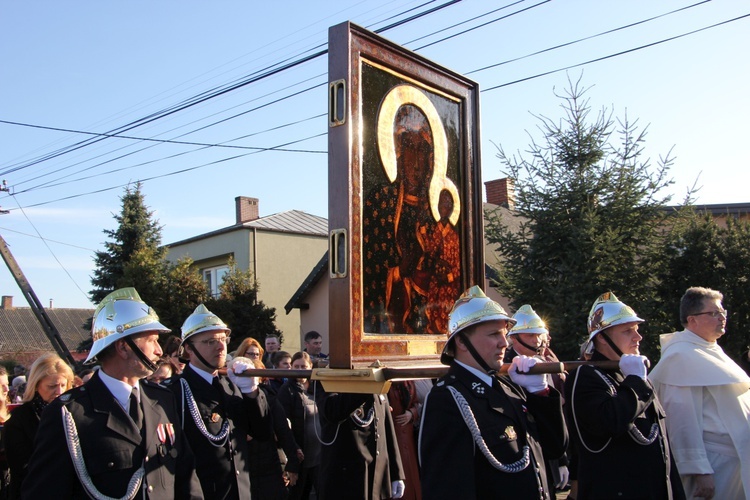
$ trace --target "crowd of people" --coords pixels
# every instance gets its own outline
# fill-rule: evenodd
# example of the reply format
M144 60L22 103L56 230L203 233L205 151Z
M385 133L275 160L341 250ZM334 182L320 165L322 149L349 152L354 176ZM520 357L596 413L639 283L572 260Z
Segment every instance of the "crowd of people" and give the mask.
M202 304L184 321L179 338L159 322L157 314L131 288L114 291L95 309L87 368L76 373L56 354L43 354L27 370L20 365L11 375L0 366L0 423L2 427L0 498L185 498L282 500L495 498L552 499L562 491L571 499L612 499L750 498L750 377L715 342L724 334L728 314L717 291L698 287L688 288L679 305L683 331L661 335L662 357L649 374L649 361L639 351L641 317L609 291L596 299L590 311L580 364L566 373L547 373L545 362L558 360L549 345L554 334L529 304L510 315L475 286L459 297L449 315L448 336L440 359L449 369L442 379L393 381L387 394L330 393L309 378L247 376L244 372L254 368L306 370L327 365L321 333L313 331L304 336L305 350L293 354L283 350L279 337L263 339L246 338L232 354L227 351L231 329Z

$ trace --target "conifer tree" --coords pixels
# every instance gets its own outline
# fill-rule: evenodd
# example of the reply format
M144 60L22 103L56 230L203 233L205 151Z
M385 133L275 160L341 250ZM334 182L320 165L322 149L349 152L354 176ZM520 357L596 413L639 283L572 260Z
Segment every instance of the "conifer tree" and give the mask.
M128 186L121 198L122 204L121 212L113 216L119 225L116 230L104 229L104 233L110 240L104 243L105 250L95 252L95 268L91 281L94 289L90 291L91 302L98 303L109 293L122 286L128 264L137 253L139 259L146 259L152 262L163 261L166 251L161 246L161 226L152 219L154 213L146 207L140 183L133 187ZM140 293L146 288L144 283L138 282L136 287ZM131 265L131 276L125 281L131 281L134 270Z
M525 154L509 155L498 145L498 156L506 174L516 186L516 214L521 220L520 231L513 231L497 212L487 213L486 237L492 243L496 243L502 264L497 270L498 291L510 298L513 310L528 303L547 321L550 328L553 348L562 359L577 359L580 344L588 338L587 319L591 305L602 292L611 291L640 314L647 315L657 306L654 300L656 259L652 258L664 240L664 220L670 213L663 209L670 198L660 193L672 183L667 176L672 160L668 155L655 166L644 155L645 133L626 118L614 121L611 112L604 108L594 116L580 81L572 82L560 97L565 115L558 121L539 115L541 139L532 141ZM647 323L640 328L645 337L642 346L648 355L656 347L656 336L649 336L650 328L659 333L664 326Z

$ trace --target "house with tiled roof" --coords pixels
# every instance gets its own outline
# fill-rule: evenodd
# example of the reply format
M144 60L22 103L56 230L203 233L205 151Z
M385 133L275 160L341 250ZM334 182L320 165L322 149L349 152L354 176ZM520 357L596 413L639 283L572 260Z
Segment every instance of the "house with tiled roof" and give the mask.
M284 305L327 250L328 219L297 210L291 210L261 217L259 213L259 199L242 196L235 198L236 221L233 225L166 245L168 251L167 258L173 262L183 257L190 257L213 293L218 295L218 287L228 269L228 262L231 256L241 270L252 272L260 285L259 298L265 305L276 308L276 326L284 335L283 349L292 352L300 349L300 316L298 311L292 314L284 314Z
M55 351L31 308L27 307L13 307L13 296L3 296L0 305L0 360L12 360L27 366L43 353ZM90 333L86 325L93 315L95 309L76 309L45 307L45 311L57 329L63 341L75 359L81 361L86 358L87 352L77 352L77 347L84 341L90 339Z

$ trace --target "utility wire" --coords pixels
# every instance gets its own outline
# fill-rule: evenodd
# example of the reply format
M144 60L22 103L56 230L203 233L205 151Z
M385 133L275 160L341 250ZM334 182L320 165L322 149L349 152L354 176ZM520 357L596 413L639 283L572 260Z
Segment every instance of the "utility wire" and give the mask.
M266 69L255 73L252 77L243 79L236 83L202 93L177 105L162 111L154 113L107 132L109 134L116 134L125 132L163 118L196 105L226 94L233 91L305 63L326 54L328 50L324 49L300 58L286 64L271 66ZM68 153L106 139L105 136L92 139L88 139L33 160L20 164L1 172L0 175L6 175ZM395 22L378 30L380 32L389 30L457 3L462 0L451 0L426 11L413 15L403 20Z
M220 159L203 164L170 172L163 174L139 179L134 182L139 182L143 183L153 180L172 176L192 171L233 160L260 153L260 150ZM68 196L28 205L27 208L36 207L58 202L77 198L89 195L96 194L122 188L132 184L133 180L126 183ZM305 141L319 137L326 136L328 132L325 132L301 139L292 141L279 145L281 147ZM268 148L269 152L275 148Z
M76 245L55 240L50 239L46 239L46 241L75 248L92 252L94 252L97 250L91 248L83 247ZM5 232L10 232L29 237L34 238L45 239L37 235L32 234L19 231L3 227L0 227L0 231L1 230Z
M589 36L561 44L538 51L518 57L473 70L466 73L468 75L483 71L537 55L569 46L588 40L619 31L652 21L685 10L710 2L712 0L703 0L703 1L646 19Z
M486 26L513 16L530 10L550 2L552 0L543 0L543 1L520 10L494 19L473 27L446 37L434 41L416 48L415 50L420 50L456 37Z
M573 68L614 57L655 45L676 39L738 20L750 15L742 16L686 33L649 44L638 47L600 58L594 59L574 65L542 73L526 78L485 89L482 92L490 91L517 83L549 74ZM306 138L301 140L307 140L313 137L317 137L324 134L319 135ZM203 167L199 166L187 170ZM268 148L269 151L274 148ZM317 115L316 117L325 115ZM166 176L171 174L163 174Z
M52 256L60 267L84 296L88 301L89 299L87 294L81 288L56 255L45 238L41 234L37 228L28 216L23 208L17 201L14 195L12 195L17 204L19 209L38 236L43 242Z
M250 150L267 150L268 147L243 146L220 143L205 143L152 138L131 136L116 134L101 133L85 131L56 127L37 125L0 119L0 123L18 126L56 131L95 136L116 138L140 141L197 146L201 146L211 148L226 148ZM286 148L276 148L274 150L283 152L324 154L328 151L316 150L288 149Z
M488 88L481 91L487 92L519 83L527 81L558 72L567 70L616 57L671 41L717 27L749 17L750 13L734 18L678 35L647 44L605 56L568 66L548 71Z

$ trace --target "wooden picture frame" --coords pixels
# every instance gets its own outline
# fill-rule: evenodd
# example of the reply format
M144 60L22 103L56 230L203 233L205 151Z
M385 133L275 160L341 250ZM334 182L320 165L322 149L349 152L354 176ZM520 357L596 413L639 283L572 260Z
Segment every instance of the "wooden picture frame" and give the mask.
M356 25L343 23L329 29L329 300L329 327L330 367L335 368L363 367L378 359L388 366L437 364L447 336L447 315L458 296L470 286L484 283L483 239L479 137L479 85Z

